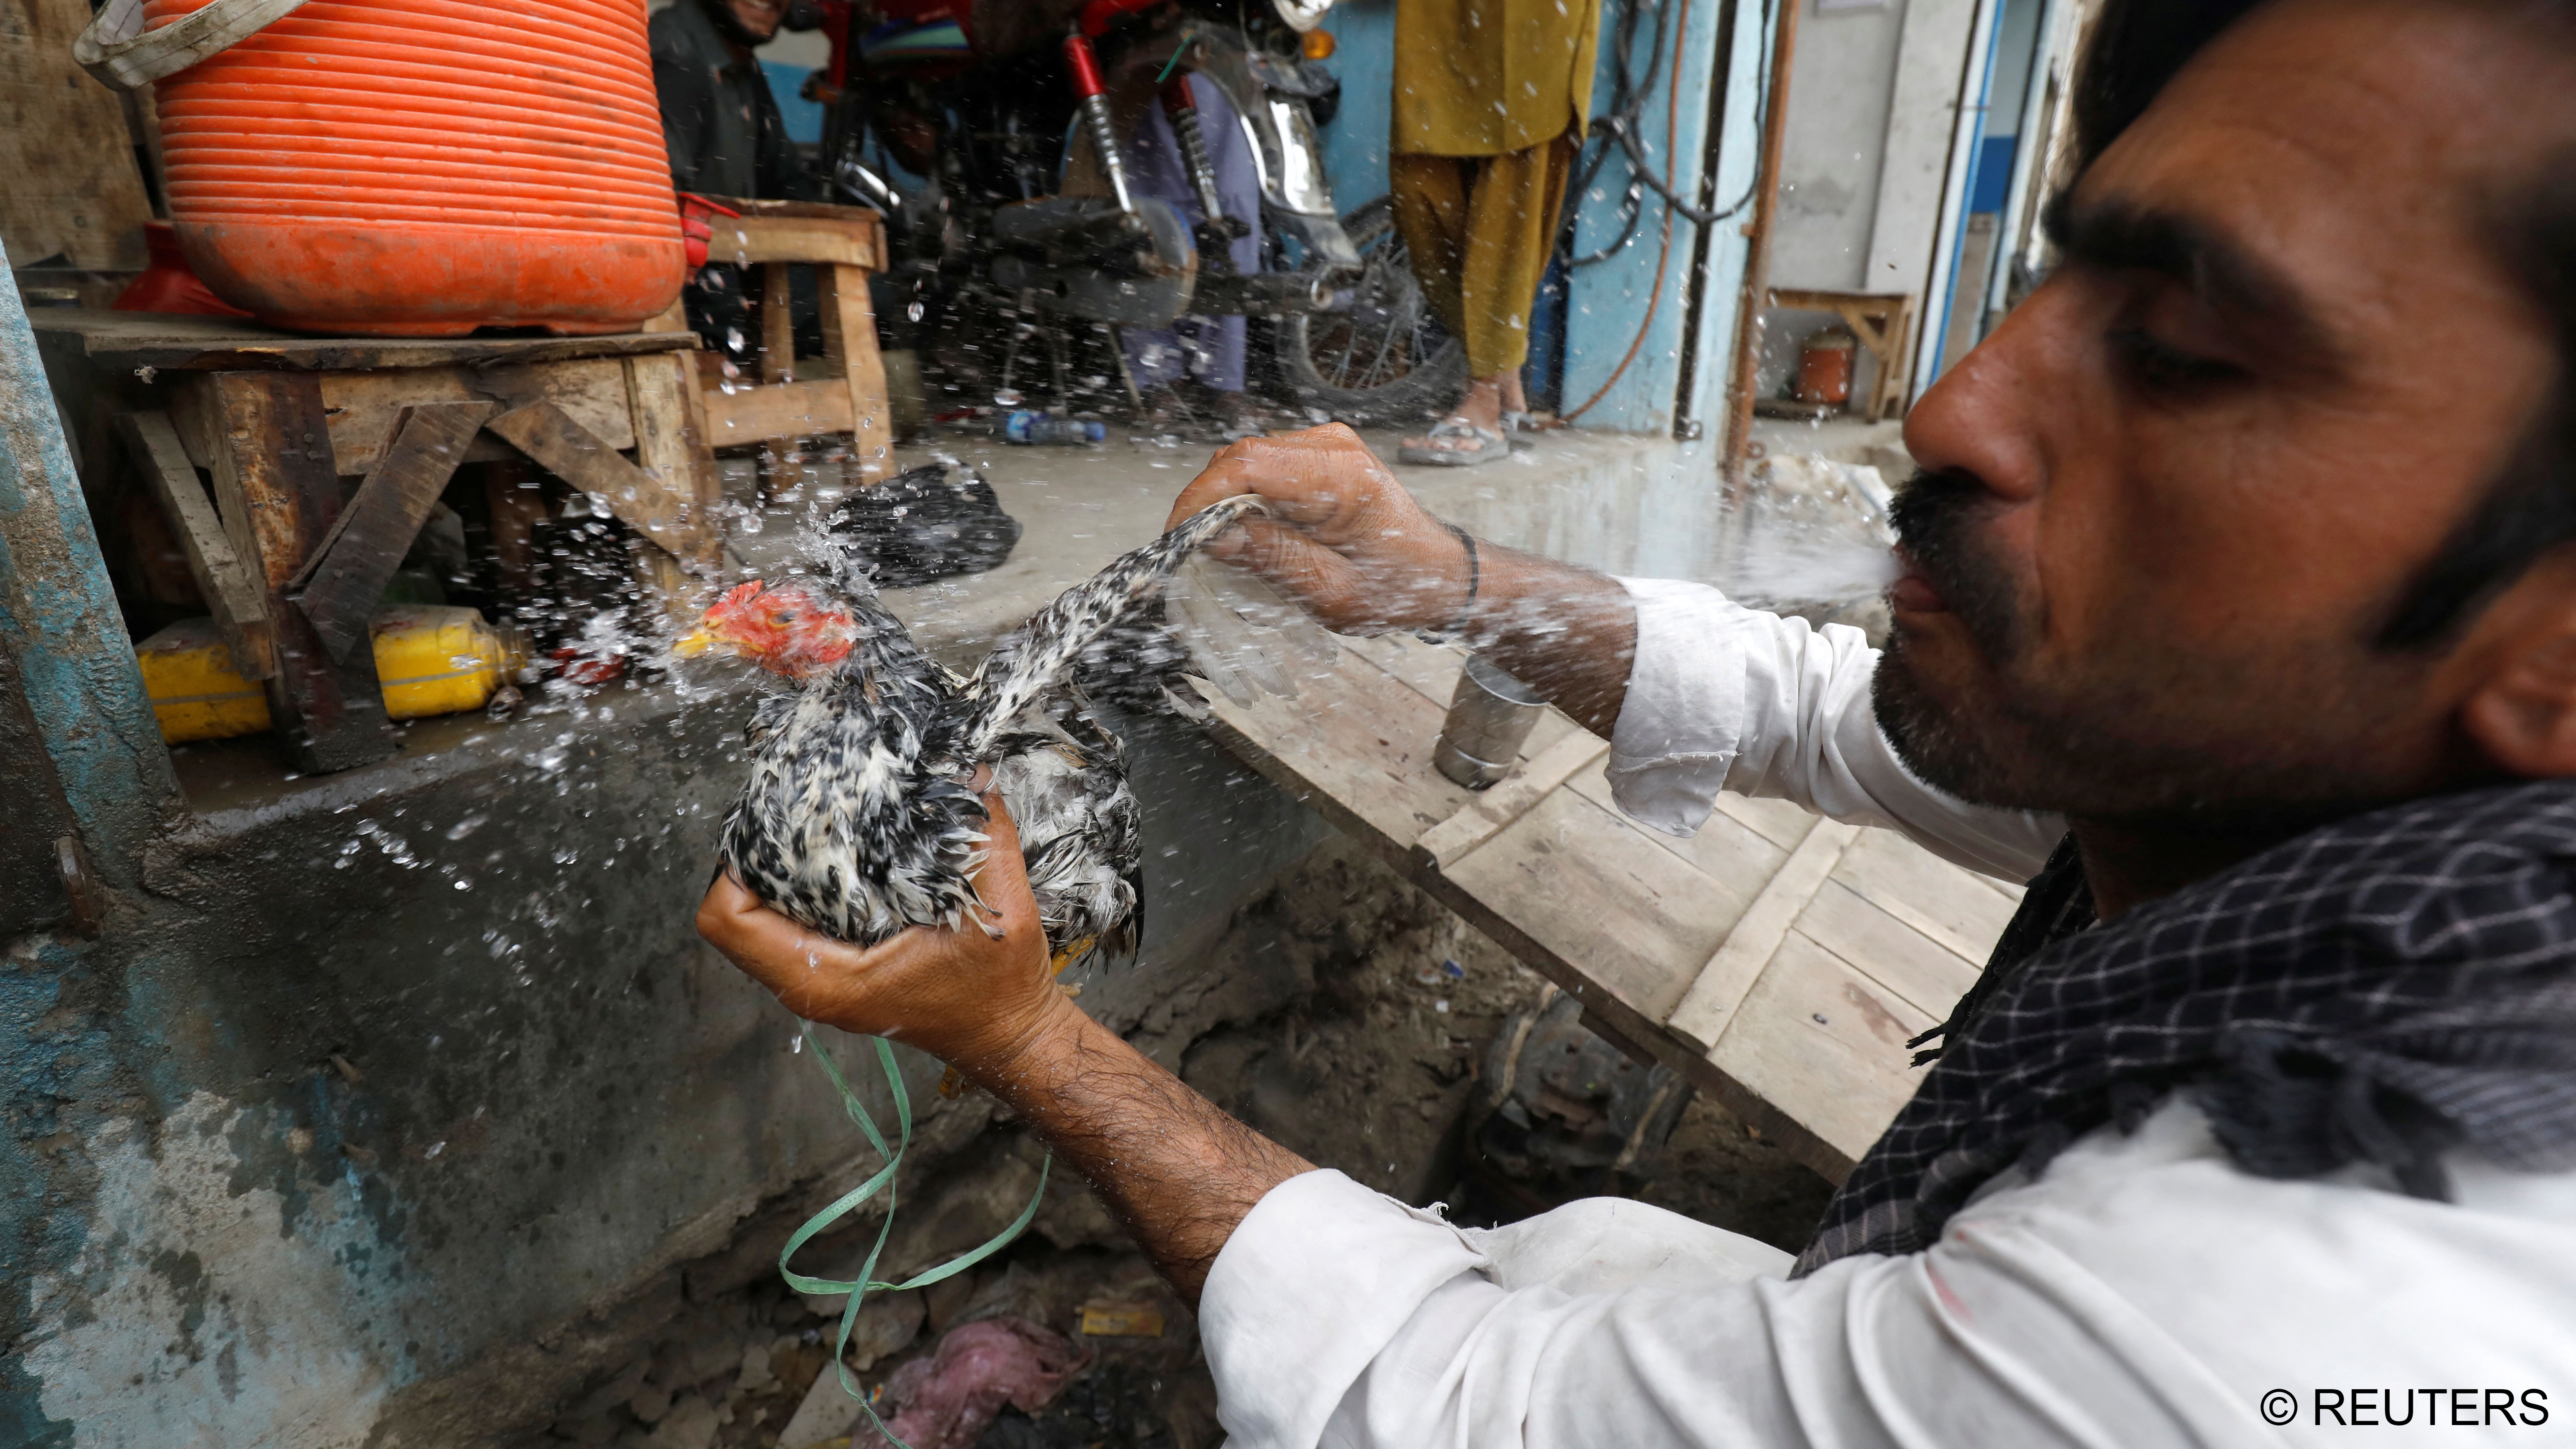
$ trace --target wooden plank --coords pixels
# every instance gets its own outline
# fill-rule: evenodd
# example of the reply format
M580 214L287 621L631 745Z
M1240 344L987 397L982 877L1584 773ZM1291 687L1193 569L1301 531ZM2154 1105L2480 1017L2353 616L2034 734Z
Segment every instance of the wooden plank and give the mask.
M1587 732L1567 735L1555 744L1527 760L1448 819L1424 833L1413 848L1435 867L1445 868L1500 833L1574 776L1607 755L1609 744Z
M771 262L760 267L761 378L764 384L776 384L795 380L792 271L785 262Z
M550 400L609 445L620 450L636 446L626 375L629 359L608 357L525 365L392 369L323 374L322 385L336 469L343 476L362 476L374 468L393 436L404 408L421 403L496 400L511 408ZM517 456L500 440L477 435L462 461L479 464Z
M1848 887L1958 955L1981 961L2017 910L2022 891L1943 860L1888 832L1858 844L1837 875Z
M75 269L126 270L144 267L143 224L152 217L123 104L117 95L88 77L72 60L71 43L92 20L88 0L16 0L0 30L0 140L0 246L19 268L61 253Z
M339 515L290 588L290 593L334 661L343 660L369 637L369 621L429 513L463 459L467 446L496 404L480 401L423 403L407 410L398 435Z
M1472 793L1441 778L1429 763L1442 715L1427 701L1364 662L1354 665L1347 657L1341 669L1309 682L1295 701L1266 697L1247 709L1222 698L1210 702L1218 737L1261 773L1307 800L1345 832L1407 853L1423 831L1452 816Z
M319 773L357 767L392 754L371 649L352 649L344 660L332 657L303 613L288 603L284 589L327 536L341 509L340 484L333 465L319 382L311 373L235 372L206 375L181 393L197 399L196 416L216 465L210 469L231 538L251 540L254 576L268 590L267 612L275 631L278 670L267 683L273 720L300 769Z
M1818 818L1805 839L1760 890L1719 949L1708 959L1664 1025L1691 1043L1714 1045L1800 916L1862 828Z
M891 452L893 437L887 384L868 285L867 264L842 263L818 268L817 276L825 354L846 386L852 418L852 453L863 481L881 481L893 475Z
M1767 812L1760 815L1766 827L1758 832L1722 807L1735 796L1720 796L1721 806L1692 837L1675 836L1638 824L1639 838L1674 854L1717 879L1753 883L1768 879L1804 839L1816 816L1791 806L1787 815L1794 828L1783 831ZM1622 814L1607 783L1606 759L1576 774L1566 787L1614 813Z
M236 668L248 679L265 680L276 673L274 633L266 612L265 592L232 544L167 413L152 411L120 415L119 426L131 456L169 517L192 576L232 654Z
M535 574L533 526L547 515L540 470L521 454L510 459L482 465L487 518L495 555L500 591L505 602L516 606L527 602L532 592Z
M1979 963L1962 956L1851 890L1840 870L1817 893L1797 922L1798 930L1932 1017L1944 1019L1979 974Z
M564 481L606 505L614 515L675 556L691 551L690 495L685 488L644 472L549 402L540 402L489 418L485 426Z
M742 388L732 392L710 391L703 394L708 420L707 443L717 449L778 440L852 432L850 392L842 381L835 379Z
M76 339L84 355L111 371L138 369L201 371L341 371L502 363L528 364L589 357L619 357L689 349L695 342L689 333L637 333L565 338L471 336L450 338L316 337L270 329L242 319L140 313L84 308L48 308L31 311L29 321L38 332Z
M1491 842L1440 873L1556 962L1655 1027L1668 1020L1691 981L1681 962L1704 962L1717 952L1756 895L1751 887L1712 879L1666 852L1638 847L1632 823L1571 792L1557 791Z
M1465 652L1453 646L1429 645L1410 635L1350 636L1343 641L1347 648L1403 683L1444 712L1453 698L1456 683L1464 668Z
M711 217L710 258L743 266L779 261L845 265L873 270L885 269L882 218L874 210L821 203L768 202L734 198L710 198L742 214L739 218Z
M1921 1080L1904 1042L1935 1024L1935 1019L1892 994L1808 938L1793 929L1708 1056L1709 1066L1761 1097L1781 1104L1849 1168L1877 1138Z
M705 445L696 389L690 371L691 353L627 359L625 365L637 465L688 500L685 522L696 542L682 560L702 572L718 567L722 536L713 523L722 497L722 481L712 450Z
M1466 653L1456 646L1430 644L1409 633L1368 637L1350 636L1343 641L1352 651L1390 674L1441 709L1444 719L1464 666ZM1582 728L1552 706L1544 710L1522 747L1519 758L1530 759Z

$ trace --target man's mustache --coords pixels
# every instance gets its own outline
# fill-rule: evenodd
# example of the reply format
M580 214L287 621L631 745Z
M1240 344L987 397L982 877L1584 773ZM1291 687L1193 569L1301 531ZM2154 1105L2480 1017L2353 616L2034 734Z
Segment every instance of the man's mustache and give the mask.
M2000 664L2014 655L2022 633L2022 617L2009 574L1999 565L1985 543L1979 523L1992 509L1994 498L1974 475L1958 470L1918 470L1897 489L1888 514L1899 545L1912 569L1936 590L1990 661Z

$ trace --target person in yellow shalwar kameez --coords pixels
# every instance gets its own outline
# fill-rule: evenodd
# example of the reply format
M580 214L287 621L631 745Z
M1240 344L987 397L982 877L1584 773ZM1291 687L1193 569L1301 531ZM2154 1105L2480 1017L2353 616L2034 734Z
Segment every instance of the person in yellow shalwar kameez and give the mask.
M1600 0L1397 0L1390 180L1395 221L1434 314L1464 344L1474 382L1455 413L1424 436L1404 442L1402 460L1462 465L1507 455L1505 417L1527 411L1520 374L1528 353L1529 318L1555 235L1568 172L1581 143L1590 104Z

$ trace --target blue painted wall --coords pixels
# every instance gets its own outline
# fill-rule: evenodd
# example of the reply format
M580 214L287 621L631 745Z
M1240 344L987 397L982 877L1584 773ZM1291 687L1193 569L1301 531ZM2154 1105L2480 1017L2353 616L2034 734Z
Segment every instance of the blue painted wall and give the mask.
M1729 374L1746 249L1739 227L1751 208L1717 226L1702 273L1695 277L1696 228L1677 220L1658 278L1663 216L1660 202L1650 197L1634 237L1620 254L1574 272L1564 310L1562 399L1568 409L1600 395L1578 421L1586 427L1668 435L1683 414L1718 423L1725 411L1716 405ZM1758 160L1760 92L1774 9L1758 0L1739 0L1731 46L1720 33L1726 0L1662 0L1674 13L1666 44L1675 48L1642 110L1649 163L1695 196L1707 150L1710 88L1723 76L1727 86L1718 159L1718 203L1729 206L1744 198ZM1342 111L1326 129L1327 163L1337 199L1346 211L1386 191L1395 0L1354 0L1332 10L1326 22L1339 43L1331 65L1343 82ZM1614 157L1579 203L1578 249L1589 252L1616 234L1628 175L1624 159ZM1706 288L1699 329L1699 361L1687 401L1682 397L1681 354L1693 286ZM1597 115L1610 101L1609 18L1606 13L1594 105ZM1638 27L1631 72L1644 73L1653 28L1650 17ZM1681 92L1668 145L1665 123L1675 85ZM1534 347L1533 362L1545 365L1545 352ZM1619 370L1634 343L1635 357Z
M1327 172L1338 203L1345 212L1388 191L1387 142L1391 124L1393 39L1396 0L1347 0L1327 14L1324 26L1336 36L1338 50L1327 64L1343 83L1340 109L1332 122L1324 127Z
M802 93L803 84L816 67L802 64L790 64L764 58L761 62L765 78L780 109L787 133L793 141L809 145L820 145L826 110L820 103L805 98Z

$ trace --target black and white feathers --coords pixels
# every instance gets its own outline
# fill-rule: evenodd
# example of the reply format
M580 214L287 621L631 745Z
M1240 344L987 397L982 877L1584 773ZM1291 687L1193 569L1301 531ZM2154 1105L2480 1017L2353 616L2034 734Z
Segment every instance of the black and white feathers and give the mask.
M753 723L751 776L725 827L719 853L740 882L791 919L837 939L872 945L911 925L962 926L977 903L969 877L982 858L985 816L970 781L989 765L1017 824L1032 886L1058 965L1096 947L1133 945L1141 821L1116 738L1092 719L1067 680L1086 647L1155 598L1175 569L1259 502L1243 496L1216 503L1074 587L1004 638L972 676L961 679L925 654L881 603L860 559L837 555L820 580L739 589L708 611L707 629L801 684L763 703Z

